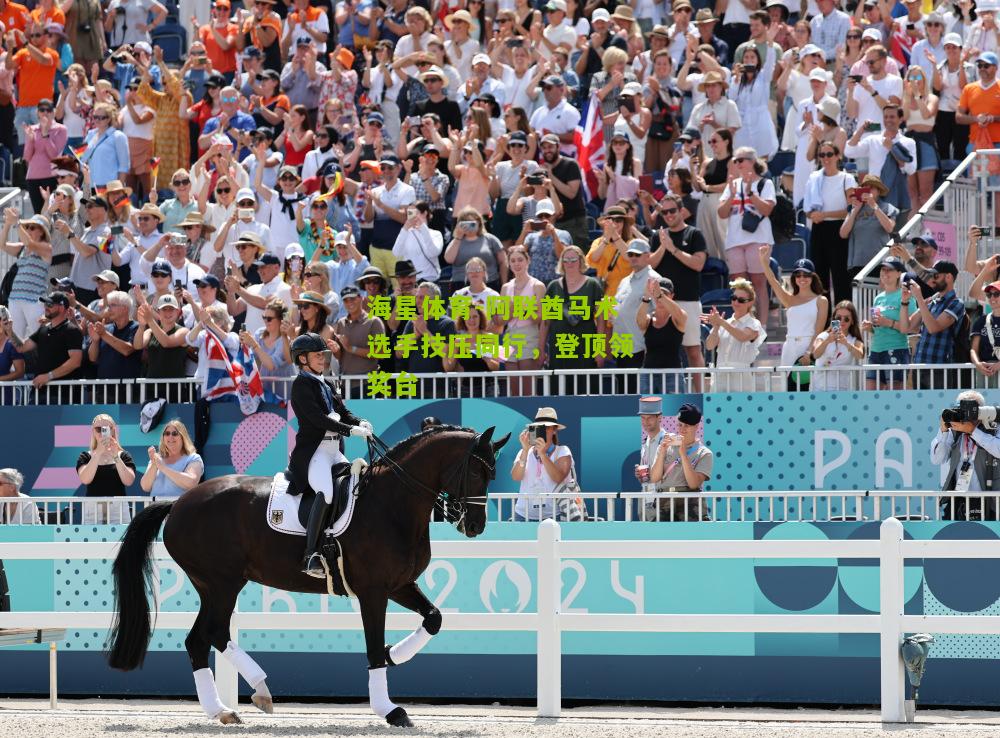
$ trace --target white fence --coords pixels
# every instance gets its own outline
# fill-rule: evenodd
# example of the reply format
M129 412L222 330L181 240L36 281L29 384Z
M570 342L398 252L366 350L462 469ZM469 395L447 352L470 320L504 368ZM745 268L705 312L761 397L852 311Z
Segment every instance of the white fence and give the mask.
M851 491L819 490L815 491L720 491L648 494L633 492L585 492L581 496L589 521L662 522L806 522L878 521L893 517L908 520L1000 520L1000 491L991 495L980 493L944 493L932 490L900 491L876 490ZM0 501L0 524L21 525L35 524L78 525L127 524L142 507L157 499L143 496L100 498L95 497L34 496L15 502ZM565 495L526 495L514 492L491 492L487 513L487 522L513 522L518 501L526 502L530 509L554 509L556 501L573 497ZM526 515L529 521L537 522L543 515ZM948 511L958 509L954 518Z
M591 632L878 633L880 637L881 716L884 722L906 721L904 668L898 651L904 634L919 631L968 634L994 634L1000 631L1000 616L904 616L903 564L905 558L1000 558L1000 540L904 540L902 523L892 517L881 524L879 540L657 541L561 541L559 525L551 520L540 523L536 541L476 541L432 542L432 555L437 558L535 559L537 568L537 613L448 613L446 630L536 631L537 637L537 710L539 717L558 717L561 711L561 635L563 631ZM879 560L880 608L879 615L715 614L604 614L562 613L562 559L649 559L680 558L773 559L854 558ZM231 622L231 638L237 642L240 630L357 630L362 627L358 614L304 613L236 613ZM113 559L118 544L109 543L0 543L0 559ZM45 627L107 629L113 616L108 612L0 612L0 627ZM223 702L236 705L238 674L225 659L216 658L216 677ZM193 623L196 613L160 612L155 625L165 628L187 628ZM389 613L387 630L406 630L417 626L418 615ZM163 544L155 545L154 554L159 560L168 558Z

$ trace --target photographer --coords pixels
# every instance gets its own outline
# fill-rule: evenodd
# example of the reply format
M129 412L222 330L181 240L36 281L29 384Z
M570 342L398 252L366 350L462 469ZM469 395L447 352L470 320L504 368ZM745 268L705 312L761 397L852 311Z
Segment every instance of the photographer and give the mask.
M543 407L538 410L534 419L519 435L521 449L514 462L511 472L512 480L520 483L519 491L523 496L516 501L513 520L520 522L541 520L555 517L555 501L550 498L529 496L554 492L569 474L573 463L572 453L568 447L559 444L558 431L567 428L558 422L556 411L549 407Z
M931 442L931 462L939 465L948 464L948 471L942 491L958 494L944 496L942 503L942 518L950 520L995 520L997 514L995 495L1000 486L1000 440L996 436L996 427L990 427L979 420L979 410L984 404L984 397L976 391L964 391L956 398L959 408L946 408L942 413L939 431ZM968 493L983 493L979 497Z

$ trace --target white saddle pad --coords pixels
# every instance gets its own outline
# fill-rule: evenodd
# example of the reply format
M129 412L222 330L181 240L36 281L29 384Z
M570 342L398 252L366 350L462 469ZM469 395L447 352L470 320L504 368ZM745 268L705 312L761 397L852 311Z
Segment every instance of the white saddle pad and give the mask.
M267 522L272 529L278 532L292 535L305 536L306 532L300 523L298 513L301 501L301 494L291 495L287 493L289 482L282 471L273 477L267 510ZM350 481L350 493L343 513L326 532L334 537L341 535L349 527L355 506L358 475L352 473Z

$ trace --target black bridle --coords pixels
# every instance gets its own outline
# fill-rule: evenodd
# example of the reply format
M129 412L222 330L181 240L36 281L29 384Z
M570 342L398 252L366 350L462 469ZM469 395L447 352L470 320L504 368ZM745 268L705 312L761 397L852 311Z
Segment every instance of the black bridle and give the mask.
M428 493L434 497L434 507L440 511L446 521L458 525L463 522L469 506L487 506L487 495L468 495L468 475L470 463L474 460L482 465L488 476L488 480L495 480L496 466L496 459L492 457L488 458L479 453L480 434L475 436L466 450L461 461L446 479L443 489L435 489L415 477L389 455L390 448L386 443L373 434L368 440L369 454L371 463L362 475L359 485L372 473L376 465L383 464L399 479L403 486L418 492ZM452 494L449 490L457 474L460 478L458 494Z

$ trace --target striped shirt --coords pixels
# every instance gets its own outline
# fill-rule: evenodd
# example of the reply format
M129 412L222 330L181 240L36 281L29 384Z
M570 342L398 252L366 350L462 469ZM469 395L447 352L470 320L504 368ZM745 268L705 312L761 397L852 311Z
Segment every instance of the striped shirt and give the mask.
M11 288L10 299L32 302L37 302L39 297L47 293L49 262L38 255L25 249L16 263L17 271Z

